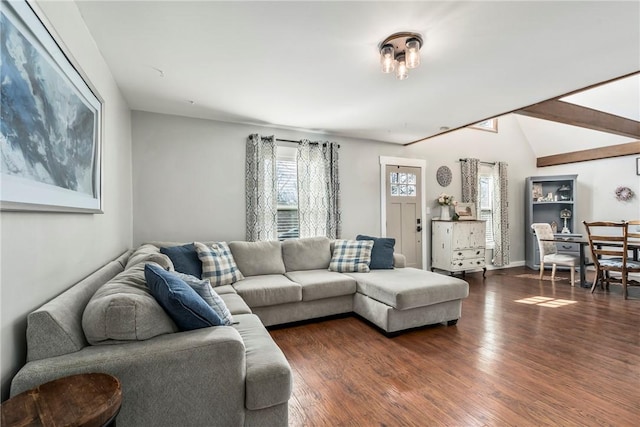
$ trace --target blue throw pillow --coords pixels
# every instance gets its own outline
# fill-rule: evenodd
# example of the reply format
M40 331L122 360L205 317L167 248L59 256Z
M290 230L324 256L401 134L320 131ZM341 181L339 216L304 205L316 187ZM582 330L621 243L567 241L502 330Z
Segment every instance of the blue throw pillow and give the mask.
M362 235L358 235L355 240L373 240L374 242L371 256L370 269L394 269L393 257L395 242L395 238L379 238Z
M176 324L183 331L202 328L223 325L223 321L209 305L188 285L181 279L173 273L165 270L158 266L153 264L146 264L144 272L146 281L151 293Z
M193 276L198 278L202 278L202 265L195 247L193 243L189 243L181 246L165 247L160 248L160 253L167 255L172 262L176 271Z

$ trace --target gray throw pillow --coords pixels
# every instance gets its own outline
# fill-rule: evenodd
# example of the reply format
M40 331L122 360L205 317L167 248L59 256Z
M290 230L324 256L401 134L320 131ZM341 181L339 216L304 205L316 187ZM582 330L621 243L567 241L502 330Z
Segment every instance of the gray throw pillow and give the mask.
M231 313L223 300L210 285L210 281L206 279L199 279L194 276L177 272L174 273L194 290L219 316L222 320L225 326L229 326L233 324L233 318Z

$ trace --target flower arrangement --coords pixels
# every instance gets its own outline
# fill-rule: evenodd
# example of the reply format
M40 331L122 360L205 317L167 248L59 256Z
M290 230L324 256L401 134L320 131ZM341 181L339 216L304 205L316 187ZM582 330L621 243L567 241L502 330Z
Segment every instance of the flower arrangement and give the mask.
M455 205L455 203L452 195L449 195L445 193L441 193L438 197L437 200L438 204L442 206L450 206Z

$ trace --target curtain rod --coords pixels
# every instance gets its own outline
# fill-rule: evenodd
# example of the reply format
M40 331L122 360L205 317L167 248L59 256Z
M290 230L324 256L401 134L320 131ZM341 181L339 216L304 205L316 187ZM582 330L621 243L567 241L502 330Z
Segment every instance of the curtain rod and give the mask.
M487 165L491 165L492 166L496 165L497 162L493 162L479 161L479 163ZM468 160L466 159L459 159L460 162L465 162Z
M287 142L299 144L302 142L293 140L276 138L276 141L283 142ZM311 145L315 145L320 144L317 142L310 142ZM337 147L340 148L340 146L341 145L337 144ZM326 145L326 143L323 143L323 145Z

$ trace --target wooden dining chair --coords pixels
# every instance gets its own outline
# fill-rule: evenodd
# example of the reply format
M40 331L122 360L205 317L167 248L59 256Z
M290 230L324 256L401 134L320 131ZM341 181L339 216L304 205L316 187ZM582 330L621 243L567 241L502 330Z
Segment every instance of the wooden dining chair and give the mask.
M558 253L556 243L549 241L543 239L554 239L555 236L550 224L546 223L534 223L530 225L534 231L537 239L540 255L540 279L543 279L544 267L545 263L552 264L551 280L555 280L556 265L570 266L570 274L571 286L575 285L575 269L579 264L579 258L570 255Z
M592 222L582 221L585 226L596 273L591 290L592 294L599 282L603 289L609 289L609 283L621 283L622 287L623 298L628 299L628 285L640 285L640 282L629 278L629 273L640 273L640 262L629 257L629 240L640 239L640 232L635 232L635 226L640 225L640 221L622 222ZM610 275L611 272L619 273L619 277ZM633 232L629 233L629 224L633 227Z

